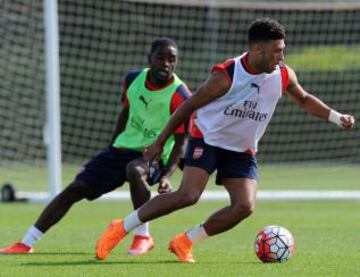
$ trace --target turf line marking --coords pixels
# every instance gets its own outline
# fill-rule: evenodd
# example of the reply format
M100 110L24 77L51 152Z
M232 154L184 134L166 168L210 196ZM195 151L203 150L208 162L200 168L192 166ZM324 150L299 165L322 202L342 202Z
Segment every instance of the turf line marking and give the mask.
M360 190L333 190L329 191L303 190L263 190L258 192L257 199L260 200L267 200L271 201L276 200L360 200ZM39 202L43 203L48 201L48 192L24 192L20 191L16 193L17 198L24 198L29 199L30 202ZM229 199L228 194L225 190L221 191L217 190L210 190L204 192L201 197L202 200L209 201L225 200ZM126 191L115 191L102 196L99 200L106 201L116 201L123 200L130 201L130 194ZM152 193L153 197L158 193Z

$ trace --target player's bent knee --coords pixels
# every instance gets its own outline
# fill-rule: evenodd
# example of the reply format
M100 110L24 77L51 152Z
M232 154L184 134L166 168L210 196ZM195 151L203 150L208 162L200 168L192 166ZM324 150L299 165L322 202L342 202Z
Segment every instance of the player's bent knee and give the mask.
M141 176L138 171L137 171L133 168L129 169L126 170L127 179L131 182L132 182L137 179Z
M250 203L245 203L237 204L233 206L235 212L238 216L243 218L246 217L250 216L254 211L255 210L255 206L254 204L249 202Z
M186 192L179 192L179 203L181 207L185 207L193 205L197 203L200 197L200 195L198 195Z
M132 161L127 165L126 170L127 177L130 182L135 181L142 177L143 175L144 177L147 173L145 169L143 167L139 162L140 161Z

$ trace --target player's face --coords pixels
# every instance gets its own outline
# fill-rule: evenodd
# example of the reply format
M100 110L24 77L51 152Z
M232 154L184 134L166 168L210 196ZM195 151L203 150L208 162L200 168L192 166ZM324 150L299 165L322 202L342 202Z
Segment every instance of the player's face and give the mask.
M152 75L155 80L159 83L163 83L169 81L172 77L173 72L175 69L177 62L178 52L176 48L172 46L163 46L165 47L160 47L153 52L149 57L150 66Z
M270 73L274 71L279 63L284 60L284 55L285 43L283 39L278 39L280 40L272 40L268 42L262 43L261 44L261 49L259 57L259 61L258 65L261 69L263 72Z

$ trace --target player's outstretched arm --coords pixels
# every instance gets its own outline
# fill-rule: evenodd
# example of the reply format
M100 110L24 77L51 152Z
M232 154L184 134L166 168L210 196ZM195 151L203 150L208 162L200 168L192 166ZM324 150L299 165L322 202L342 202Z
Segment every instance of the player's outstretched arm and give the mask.
M332 109L318 98L311 94L305 91L299 83L297 77L295 73L291 68L287 67L289 74L289 81L287 89L288 94L295 103L299 106L305 111L313 116L327 120L336 124L341 127L345 129L352 129L355 123L355 119L352 115L342 114Z
M222 96L227 92L231 85L229 81L226 77L223 72L217 72L211 74L209 78L200 86L198 90L177 109L171 117L169 121L161 133L158 137L156 141L144 150L144 157L145 161L158 160L163 150L163 146L172 133L184 122L189 119L189 118L194 111L207 104L211 102L215 99Z

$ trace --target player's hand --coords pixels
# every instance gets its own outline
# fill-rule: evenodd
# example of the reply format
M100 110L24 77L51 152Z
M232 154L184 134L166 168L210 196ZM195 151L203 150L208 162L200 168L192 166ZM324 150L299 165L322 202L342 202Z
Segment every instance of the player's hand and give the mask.
M163 151L163 145L156 141L144 149L143 154L144 159L146 162L155 161L159 161L160 158Z
M355 120L354 116L350 115L345 115L347 114L343 115L342 115L340 119L342 123L343 128L347 129L351 129L353 128L355 124Z
M170 181L168 177L162 176L164 177L161 177L158 188L158 192L159 194L171 192L172 190L171 182Z

